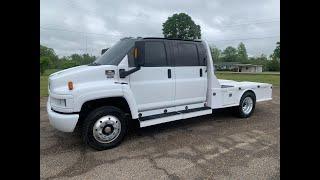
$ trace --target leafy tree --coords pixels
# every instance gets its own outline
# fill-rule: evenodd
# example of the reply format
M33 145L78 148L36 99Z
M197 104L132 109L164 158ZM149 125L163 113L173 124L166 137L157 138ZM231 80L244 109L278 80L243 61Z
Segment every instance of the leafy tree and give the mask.
M256 65L262 65L263 71L267 71L268 69L267 65L269 61L266 55L264 54L259 55L261 56L255 57L250 57L248 61L248 63Z
M271 60L272 61L268 62L268 70L271 71L280 71L280 42L277 42L277 46L274 50L273 54L271 55L270 56Z
M181 13L177 14L173 14L173 16L169 17L165 23L163 23L163 31L164 37L169 38L189 39L201 39L201 29L199 25L196 25L190 16L184 13Z
M277 42L277 45L275 49L274 50L273 55L272 53L273 58L280 60L280 42Z
M58 56L57 56L52 48L49 48L40 44L40 57L46 57L50 59L49 62L51 63L47 66L49 66L49 68L57 68L58 64L58 60L59 60Z
M221 50L214 46L210 48L211 53L213 61L215 62L219 62L220 61L221 51Z
M240 62L246 62L248 61L248 57L245 45L241 42L238 46L237 53L239 63Z
M222 53L222 58L221 58L223 62L236 62L237 60L237 49L231 46L228 46Z
M269 61L267 65L268 72L269 71L280 71L280 64L279 60L275 59L273 59Z
M41 56L43 57L40 57L40 74L43 75L43 73L44 73L46 69L48 69L51 62L50 63L50 58L45 56Z

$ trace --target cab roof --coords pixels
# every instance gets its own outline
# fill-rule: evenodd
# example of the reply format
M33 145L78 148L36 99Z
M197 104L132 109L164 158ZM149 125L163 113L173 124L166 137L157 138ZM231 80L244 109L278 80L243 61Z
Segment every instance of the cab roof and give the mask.
M155 37L145 37L141 39L158 39L173 40L187 41L200 42L203 40L199 39L189 40L185 39L173 38L169 38Z

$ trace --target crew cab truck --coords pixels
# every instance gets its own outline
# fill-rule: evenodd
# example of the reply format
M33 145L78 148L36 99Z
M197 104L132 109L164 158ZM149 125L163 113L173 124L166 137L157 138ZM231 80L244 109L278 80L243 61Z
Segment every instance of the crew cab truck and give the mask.
M60 131L73 132L76 126L80 128L83 141L94 149L103 150L117 146L125 136L129 120L138 120L140 127L144 127L172 121L210 114L213 109L232 107L240 118L247 118L254 112L256 102L272 100L272 85L267 83L247 82L239 82L228 80L220 80L215 77L212 57L208 44L201 40L186 40L159 38L123 38L105 52L91 64L75 67L57 72L49 76L49 95L47 106L50 124Z

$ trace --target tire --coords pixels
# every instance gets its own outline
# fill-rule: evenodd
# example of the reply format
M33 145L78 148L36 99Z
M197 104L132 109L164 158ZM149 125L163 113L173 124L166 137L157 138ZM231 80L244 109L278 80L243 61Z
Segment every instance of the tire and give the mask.
M82 139L84 143L97 150L104 150L109 149L115 147L120 144L124 137L127 131L127 122L123 111L118 108L111 106L104 106L96 109L89 113L85 119L83 123L82 132Z
M241 118L247 118L251 116L254 111L256 102L256 98L254 93L250 91L248 91L243 94L240 100L239 106L235 107L235 111L236 115L237 116ZM251 102L251 106L250 104Z

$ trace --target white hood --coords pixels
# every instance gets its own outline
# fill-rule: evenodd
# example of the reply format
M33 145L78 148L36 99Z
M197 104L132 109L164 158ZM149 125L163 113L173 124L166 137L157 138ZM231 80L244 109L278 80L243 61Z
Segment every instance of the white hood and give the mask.
M117 71L117 66L109 65L90 66L86 65L81 65L83 66L79 66L67 69L54 73L49 76L50 90L51 93L62 94L69 94L71 93L69 89L68 88L68 81L72 81L76 89L77 85L89 82L91 83L95 81L108 80L113 80L111 79L107 79L105 73L106 70L113 70Z

